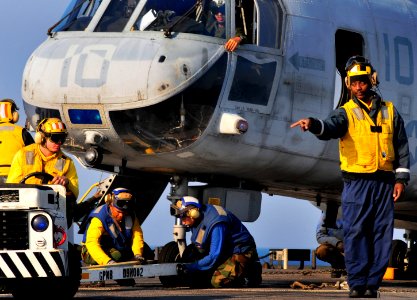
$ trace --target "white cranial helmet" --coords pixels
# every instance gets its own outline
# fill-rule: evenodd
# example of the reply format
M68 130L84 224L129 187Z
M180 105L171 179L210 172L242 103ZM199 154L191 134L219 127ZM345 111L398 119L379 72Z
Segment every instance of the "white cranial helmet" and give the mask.
M212 3L213 3L219 7L224 5L225 4L225 0L213 0Z

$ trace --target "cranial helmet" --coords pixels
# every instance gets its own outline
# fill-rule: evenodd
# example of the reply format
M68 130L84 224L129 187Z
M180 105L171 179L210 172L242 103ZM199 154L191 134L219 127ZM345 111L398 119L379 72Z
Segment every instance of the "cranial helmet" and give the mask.
M176 206L174 207L176 211L175 214L178 217L182 217L187 216L191 218L195 219L199 218L200 214L199 209L201 208L201 204L199 202L195 197L189 196L185 196L181 198L181 200L177 202Z
M4 123L8 122L15 123L18 121L19 117L17 110L20 110L12 99L3 99L1 100L0 101L0 123Z
M362 56L357 55L350 58L348 60L345 67L346 74L345 82L347 87L349 88L352 81L352 77L365 76L369 81L372 86L377 86L379 83L377 79L377 73L373 67L370 63L368 59L367 59Z
M213 0L212 3L213 4L217 6L217 7L224 6L225 4L225 0Z
M212 0L210 4L210 10L215 14L217 14L218 12L222 12L220 13L225 14L225 0Z
M65 125L60 119L56 118L44 118L38 125L36 129L35 138L35 143L40 144L45 144L45 138L49 138L55 142L61 141L63 143L66 138L68 133Z
M197 198L190 196L185 196L181 198L181 209L183 209L187 207L188 206L192 205L198 208L202 207Z

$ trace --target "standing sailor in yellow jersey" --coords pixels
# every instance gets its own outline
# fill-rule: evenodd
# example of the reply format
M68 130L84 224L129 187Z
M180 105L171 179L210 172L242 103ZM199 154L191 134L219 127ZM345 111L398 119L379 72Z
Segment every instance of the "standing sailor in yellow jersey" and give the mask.
M327 119L323 120L312 118L302 119L292 124L292 128L298 126L304 131L310 131L322 140L339 139L340 163L344 185L342 200L344 242L345 260L350 290L349 297L354 298L364 297L369 298L377 298L379 287L389 262L394 222L394 204L403 194L410 177L410 163L408 141L402 117L391 102L383 100L372 88L378 85L377 75L375 70L368 60L361 56L354 56L347 61L345 82L352 95L350 100L340 107L333 111Z
M12 99L4 99L0 101L0 175L0 183L5 183L7 178L13 157L17 151L25 146L32 144L34 141L29 132L24 128L16 124L19 120L18 107Z

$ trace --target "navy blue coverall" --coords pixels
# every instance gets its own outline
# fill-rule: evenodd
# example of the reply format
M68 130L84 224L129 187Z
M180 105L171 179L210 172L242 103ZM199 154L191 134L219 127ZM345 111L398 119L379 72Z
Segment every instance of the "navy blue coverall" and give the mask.
M344 182L344 187L342 195L342 202L345 254L345 261L348 274L348 283L350 288L359 288L366 287L378 289L388 265L391 250L394 222L394 212L393 189L396 182L407 184L410 176L409 172L402 172L409 169L409 154L408 141L403 119L394 107L394 125L393 144L395 151L394 171L390 172L378 170L374 173L354 173L342 171L342 175ZM309 131L316 135L319 139L324 140L343 138L347 132L349 124L347 114L344 108L338 108L331 113L329 117L324 120L309 118L311 122ZM382 101L378 94L372 92L372 104L370 109L354 97L353 100L361 107L363 112L368 114L376 124L376 117L382 105Z

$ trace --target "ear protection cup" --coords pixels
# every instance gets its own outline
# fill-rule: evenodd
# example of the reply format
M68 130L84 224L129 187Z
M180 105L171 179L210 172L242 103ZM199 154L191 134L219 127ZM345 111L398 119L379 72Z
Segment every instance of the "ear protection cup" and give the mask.
M348 90L350 90L350 83L348 78L346 75L345 80L345 84Z
M15 123L19 120L19 115L17 111L18 109L14 101L10 99L2 99L4 100L0 100L0 121L2 122Z
M46 118L42 120L41 120L39 124L37 126L35 135L34 140L36 144L44 144L46 142L45 137L45 136L42 131L42 125L47 122L47 118Z
M380 83L379 82L377 78L377 73L375 70L372 74L370 79L371 81L372 86L376 86Z
M36 144L44 144L45 142L45 138L43 133L38 131L38 132L35 133L35 135L34 140Z
M193 219L195 219L199 218L200 214L199 210L197 209L199 208L193 208L188 211L187 212L187 216Z
M16 111L15 110L12 114L12 121L13 123L17 123L19 119L19 113Z
M111 193L110 193L106 195L105 198L105 203L107 204L111 204L113 201L114 195Z

